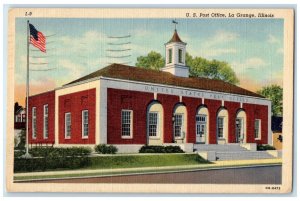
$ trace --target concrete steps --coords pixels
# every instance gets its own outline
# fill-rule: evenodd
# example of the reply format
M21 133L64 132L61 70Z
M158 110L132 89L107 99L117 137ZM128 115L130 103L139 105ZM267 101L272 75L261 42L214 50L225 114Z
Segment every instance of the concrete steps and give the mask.
M243 151L247 151L247 149L242 147L238 144L205 144L194 144L194 150L197 151L209 151L224 152Z
M216 155L216 159L220 161L227 160L243 160L260 159L269 159L274 158L273 156L269 154L265 151L249 151L231 152L218 152L217 150Z
M193 149L194 147L194 151L208 153L205 155L209 156L210 161L211 160L241 160L262 159L268 159L273 158L275 157L271 155L265 151L251 151L243 147L238 144L194 144Z

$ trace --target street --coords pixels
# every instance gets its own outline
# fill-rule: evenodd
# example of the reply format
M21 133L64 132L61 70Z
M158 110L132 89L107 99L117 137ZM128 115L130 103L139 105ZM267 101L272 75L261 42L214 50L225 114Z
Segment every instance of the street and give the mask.
M171 183L178 184L182 183L199 184L281 184L282 168L280 164L275 166L253 167L239 168L226 169L212 170L200 170L185 172L171 173L149 174L115 176L99 177L87 178L65 179L48 180L38 181L33 181L31 182L48 183Z

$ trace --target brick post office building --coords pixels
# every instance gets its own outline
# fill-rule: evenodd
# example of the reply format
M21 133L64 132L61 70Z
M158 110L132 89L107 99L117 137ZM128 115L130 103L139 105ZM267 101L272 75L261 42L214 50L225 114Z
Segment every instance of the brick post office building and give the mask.
M54 146L73 146L103 144L112 144L118 147L120 152L136 152L143 144L156 145L177 144L183 147L198 144L229 144L233 143L246 144L254 143L261 144L272 144L271 119L271 102L258 94L220 80L195 77L189 77L189 67L185 65L186 44L180 40L176 30L170 41L165 44L166 52L166 62L165 67L158 71L118 64L113 64L78 79L51 91L29 97L29 139L31 144L54 144Z

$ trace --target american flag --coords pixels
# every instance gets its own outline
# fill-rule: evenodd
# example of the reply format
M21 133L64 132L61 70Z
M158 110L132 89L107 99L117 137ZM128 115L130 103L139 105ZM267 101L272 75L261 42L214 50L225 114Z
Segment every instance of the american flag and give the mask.
M30 42L33 46L37 47L41 51L45 53L46 51L46 39L42 32L40 32L31 24L29 24L30 32Z

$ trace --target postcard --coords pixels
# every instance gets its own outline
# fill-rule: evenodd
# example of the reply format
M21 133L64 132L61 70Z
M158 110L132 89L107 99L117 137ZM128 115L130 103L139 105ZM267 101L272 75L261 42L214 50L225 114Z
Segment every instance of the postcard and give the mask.
M292 191L293 171L293 125L294 9L257 9L159 8L11 8L8 13L7 41L8 45L7 87L6 186L8 192L109 192L152 193L288 193Z

